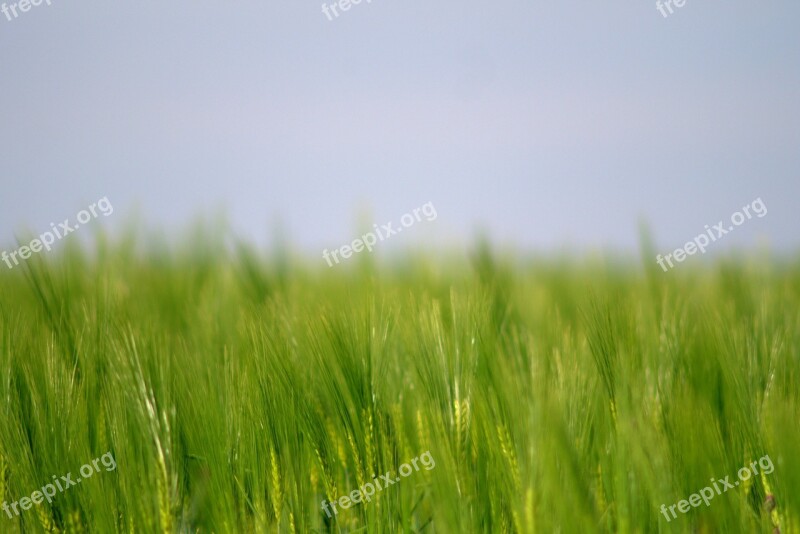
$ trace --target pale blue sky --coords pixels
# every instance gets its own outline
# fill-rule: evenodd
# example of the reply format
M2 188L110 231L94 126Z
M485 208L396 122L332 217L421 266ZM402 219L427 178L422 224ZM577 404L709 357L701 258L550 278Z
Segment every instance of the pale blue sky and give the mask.
M431 200L439 218L393 239L400 248L422 242L468 244L479 227L495 239L529 250L606 247L633 250L638 246L637 221L645 216L661 249L670 251L759 196L768 207L769 216L748 222L717 245L719 250L768 243L778 250L795 250L800 244L800 5L796 2L690 1L665 20L652 2L485 2L366 0L331 22L321 13L321 1L237 2L186 1L121 3L52 1L9 21L0 14L0 247L8 249L22 223L39 232L107 195L116 213L100 223L114 228L137 208L148 222L168 228L183 228L195 215L225 209L236 232L258 244L268 243L275 220L282 220L292 244L313 254L352 241L359 212L369 208L369 222L386 223Z

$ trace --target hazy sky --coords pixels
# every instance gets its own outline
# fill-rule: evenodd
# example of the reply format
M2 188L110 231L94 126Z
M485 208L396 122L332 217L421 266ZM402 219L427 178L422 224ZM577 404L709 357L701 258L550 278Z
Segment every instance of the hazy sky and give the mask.
M481 226L495 239L533 250L606 246L634 250L638 243L637 220L645 217L661 249L673 249L760 196L768 208L768 216L747 222L717 247L751 247L763 241L782 251L800 246L800 5L795 1L689 1L665 19L651 2L574 2L365 0L330 22L317 1L241 2L177 1L131 3L53 0L10 20L0 13L0 246L8 249L22 223L38 233L107 195L116 212L96 223L115 227L136 210L150 223L169 228L184 228L195 215L225 210L236 232L259 244L267 244L275 221L281 221L295 247L315 253L353 240L359 213L371 222L386 223L430 200L439 217L394 239L400 247L420 242L468 243Z

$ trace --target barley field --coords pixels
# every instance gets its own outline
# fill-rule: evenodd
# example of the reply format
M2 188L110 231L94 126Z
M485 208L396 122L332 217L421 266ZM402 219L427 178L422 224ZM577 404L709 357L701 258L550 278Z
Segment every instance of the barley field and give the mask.
M415 252L386 263L365 255L335 269L285 252L269 253L207 237L176 246L145 246L135 237L101 238L84 250L78 242L12 270L0 271L0 532L291 533L374 532L499 533L800 532L800 261L756 256L728 256L706 263L684 264L666 274L650 259L605 257L523 258L477 243L470 253L446 258ZM677 504L727 476L734 486L683 512ZM76 483L44 501L33 493L69 473ZM427 452L427 463L380 489L375 486ZM82 466L102 457L113 459L82 478ZM368 502L356 491L370 483L375 491ZM736 474L749 465L761 468L745 480Z

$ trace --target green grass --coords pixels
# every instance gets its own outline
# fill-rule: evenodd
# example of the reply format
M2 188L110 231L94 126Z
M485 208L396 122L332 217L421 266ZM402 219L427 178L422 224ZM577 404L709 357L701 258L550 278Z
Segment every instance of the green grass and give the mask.
M227 253L217 238L146 253L130 237L111 243L99 237L96 253L85 253L74 243L0 275L0 501L15 501L110 450L118 469L101 473L12 519L0 511L0 532L118 532L566 532L749 532L800 532L800 264L727 258L707 267L688 261L665 274L651 261L562 260L512 261L481 248L463 261L414 256L383 266L365 253L334 269L281 254L268 260L244 246ZM374 476L392 470L429 450L437 467L420 471L329 520L320 503L349 493ZM768 453L775 469L667 523L658 508L678 502ZM765 512L766 493L775 495L775 513Z

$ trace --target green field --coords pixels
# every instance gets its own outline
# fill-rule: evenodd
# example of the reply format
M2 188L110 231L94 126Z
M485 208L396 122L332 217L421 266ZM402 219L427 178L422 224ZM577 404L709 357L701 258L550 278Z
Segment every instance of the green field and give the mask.
M283 252L268 257L243 246L227 248L215 238L147 249L130 237L111 242L101 238L89 254L74 243L0 275L0 502L15 503L63 475L78 477L81 466L110 452L117 468L103 468L47 501L0 515L0 532L435 532L439 533L734 532L800 532L800 263L753 257L687 262L664 274L651 259L612 260L607 258L513 259L478 245L471 253L445 259L419 253L380 264L366 252L335 268ZM370 498L329 515L321 507L428 452L436 467L418 469ZM760 473L669 520L661 512L727 476L738 481L737 472L767 456L775 470Z

